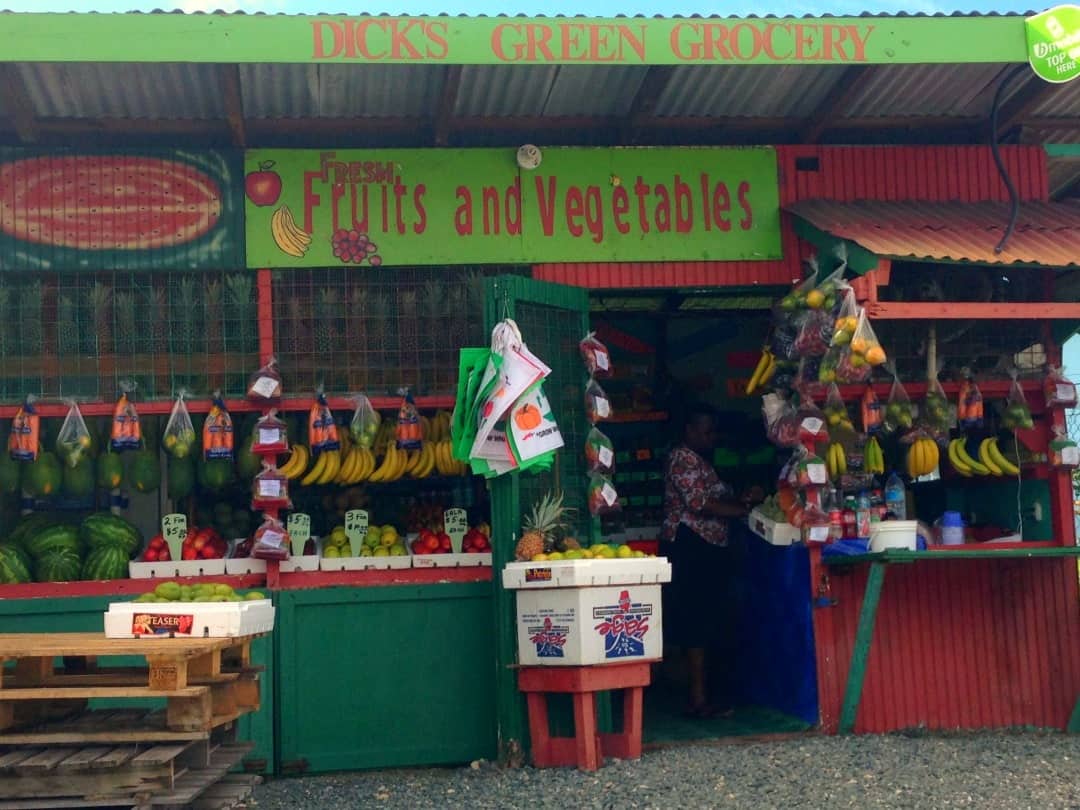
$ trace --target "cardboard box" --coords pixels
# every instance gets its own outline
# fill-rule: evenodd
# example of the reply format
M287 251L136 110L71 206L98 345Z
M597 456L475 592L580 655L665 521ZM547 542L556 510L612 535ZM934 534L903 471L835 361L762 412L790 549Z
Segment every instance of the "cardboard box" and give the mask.
M519 665L572 666L659 660L663 652L661 595L660 584L604 587L558 588L520 591L517 595L517 632Z
M510 562L503 571L503 584L506 589L573 588L624 585L657 584L671 581L671 566L669 561L664 557L644 558L563 560L538 562Z
M786 522L778 522L764 515L755 508L750 514L748 520L748 525L751 531L771 544L785 546L801 542L801 530Z
M109 609L104 615L104 629L108 638L132 638L146 636L238 637L270 632L274 627L275 609L270 599L242 602L225 602L215 603L193 602L146 603L130 602L110 603Z

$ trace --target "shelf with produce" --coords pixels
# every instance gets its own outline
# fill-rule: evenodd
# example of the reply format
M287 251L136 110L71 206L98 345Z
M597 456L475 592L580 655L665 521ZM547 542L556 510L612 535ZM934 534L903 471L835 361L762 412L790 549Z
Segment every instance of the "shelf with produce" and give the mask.
M34 582L0 585L0 598L13 599L140 595L162 580L127 579L60 582ZM204 583L227 584L235 590L263 588L267 582L264 574L242 576L217 575L213 576L173 578L179 583L189 585Z
M268 569L267 578L268 587L272 590L288 590L333 587L364 587L406 585L432 585L452 583L490 582L492 577L492 567L439 568L372 569L353 571L328 571L281 573Z

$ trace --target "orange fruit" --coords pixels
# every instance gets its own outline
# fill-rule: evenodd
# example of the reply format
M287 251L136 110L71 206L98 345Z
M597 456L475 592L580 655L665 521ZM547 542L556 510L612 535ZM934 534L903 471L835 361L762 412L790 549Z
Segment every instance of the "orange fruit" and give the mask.
M865 358L868 363L875 366L882 364L886 361L886 356L883 349L879 344L871 347L866 351Z
M823 305L825 298L824 294L818 290L811 290L806 297L806 302L807 306L814 309L818 309Z
M861 355L865 354L868 348L868 343L866 339L862 337L857 337L852 339L851 344L851 348L852 352Z

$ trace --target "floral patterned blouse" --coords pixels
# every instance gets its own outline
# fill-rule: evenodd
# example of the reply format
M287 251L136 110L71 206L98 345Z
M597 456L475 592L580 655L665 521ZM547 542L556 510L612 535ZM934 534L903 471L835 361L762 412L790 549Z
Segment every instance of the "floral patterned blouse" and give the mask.
M668 458L665 480L663 540L674 541L680 523L684 524L707 542L716 545L725 546L728 540L728 521L704 514L705 503L710 499L730 496L731 489L721 481L711 464L695 452L684 446L679 446L672 450Z

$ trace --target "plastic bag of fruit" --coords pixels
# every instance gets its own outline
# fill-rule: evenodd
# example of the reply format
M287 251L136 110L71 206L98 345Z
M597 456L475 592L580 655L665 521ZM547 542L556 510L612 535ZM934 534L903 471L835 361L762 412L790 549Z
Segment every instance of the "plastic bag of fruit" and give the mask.
M271 409L257 420L253 431L252 452L259 454L286 453L289 449L286 423L278 417L276 409Z
M919 413L919 423L930 438L940 441L946 437L953 425L953 420L948 400L940 383L935 377L928 381L926 394L923 405Z
M129 396L133 396L136 386L134 382L129 380L124 380L119 383L121 394L114 408L111 431L111 448L116 451L138 449L141 445L141 427L136 407Z
M69 410L62 424L56 440L56 449L58 456L72 468L76 468L86 455L92 443L89 430L75 400L66 400L69 404Z
M805 263L809 271L805 277L795 283L790 291L777 302L775 315L778 321L790 319L793 314L808 309L807 299L811 291L815 290L819 274L819 268L815 257L811 257Z
M850 345L857 329L860 309L857 304L854 290L848 285L844 284L839 289L840 301L839 310L834 320L834 326L830 346L835 347L842 347Z
M768 440L777 446L790 448L799 446L799 430L797 416L797 410L791 401L775 393L763 395L762 413Z
M863 357L855 353L849 345L831 349L830 352L838 352L838 358L835 369L835 381L841 384L859 384L867 382L870 378L872 373L872 368Z
M798 425L799 443L803 446L811 449L818 443L827 441L829 437L828 425L826 415L815 403L808 389L804 388L799 391L799 404L796 416Z
M252 507L257 510L272 509L291 509L292 505L289 495L289 479L268 462L264 460L262 471L255 476L252 485Z
M769 339L769 347L774 356L780 360L792 361L798 358L798 352L795 346L799 333L799 328L793 320L779 323L774 327Z
M402 401L399 407L395 434L397 449L402 450L418 450L422 447L423 439L422 426L420 416L410 391L406 388L399 391Z
M321 385L315 392L315 399L309 410L308 428L311 450L315 455L340 449L341 445L337 426Z
M36 395L30 394L25 399L14 417L8 440L8 448L10 456L14 459L20 461L36 461L39 452L40 418L35 406L37 399Z
M188 392L184 389L179 390L163 433L162 442L165 449L171 456L180 459L188 457L196 439L196 433L185 402Z
M354 443L358 446L371 450L374 445L381 422L381 417L373 407L368 397L363 394L356 394L353 398L356 404L350 425L350 433Z
M834 320L830 312L824 309L810 309L801 315L797 321L799 329L794 346L797 355L803 357L819 357L826 354L829 348L832 337Z
M282 378L277 366L276 358L270 357L265 364L256 371L249 379L247 388L248 398L260 402L267 402L279 400L282 395Z
M840 428L853 431L854 427L838 387L835 383L828 387L824 412L829 429Z
M614 463L615 457L614 446L610 439L598 429L594 427L587 433L585 451L588 472L609 475L614 472Z
M796 451L795 484L797 488L803 490L814 487L819 487L827 485L829 477L826 461L804 447Z
M1043 386L1045 403L1047 408L1072 408L1076 406L1078 401L1076 386L1065 376L1063 367L1049 367Z
M1075 441L1068 438L1065 430L1056 426L1053 430L1053 437L1049 444L1049 452L1048 457L1050 466L1061 469L1073 469L1080 466L1080 449Z
M609 352L605 345L595 336L595 332L590 332L579 343L579 350L588 373L590 377L608 377L612 372L612 366Z
M853 354L872 367L884 364L887 358L885 352L872 327L865 308L859 308L858 322L850 343L850 348Z
M212 397L212 403L203 425L203 452L205 460L230 460L234 458L234 433L233 422L220 391L215 391Z
M259 559L275 560L284 560L289 558L289 536L285 525L278 519L267 515L261 524L256 530L253 537L254 541L252 546L251 557Z
M589 477L588 491L587 495L588 509L591 515L598 516L614 513L620 510L618 494L612 482L607 476L597 473L591 473Z
M818 504L810 503L805 506L801 513L800 526L803 542L809 545L823 545L829 542L830 532L830 517Z
M983 426L984 418L984 401L980 390L975 382L971 371L966 368L962 370L963 377L958 394L957 407L957 419L959 426L965 429L979 428Z
M610 400L604 390L594 379L590 379L587 384L585 392L585 406L586 416L589 422L594 425L601 421L612 418L612 409Z
M872 386L868 385L860 399L860 413L863 432L869 435L874 434L882 430L885 417L885 410Z
M1011 383L1005 410L1002 417L1002 425L1011 430L1031 429L1033 425L1033 419L1025 396L1018 379L1018 369L1010 370Z
M900 430L910 429L914 423L914 408L905 388L900 380L896 369L891 365L886 365L887 370L893 375L893 381L885 410L884 420L882 426L885 432L891 433Z

